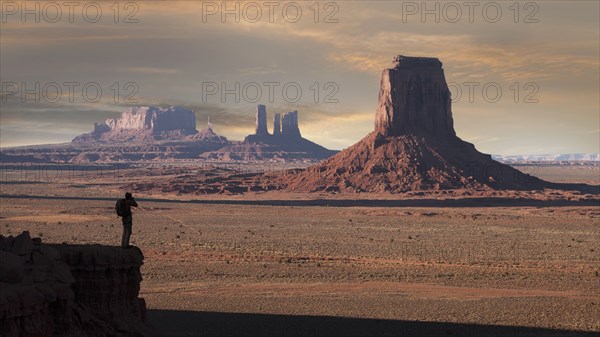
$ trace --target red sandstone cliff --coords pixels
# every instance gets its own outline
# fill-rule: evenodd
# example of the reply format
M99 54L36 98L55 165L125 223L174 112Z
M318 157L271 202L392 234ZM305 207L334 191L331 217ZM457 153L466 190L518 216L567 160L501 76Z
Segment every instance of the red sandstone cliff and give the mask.
M37 337L41 336L58 337L134 336L139 337L151 335L151 331L145 324L145 302L138 297L141 279L140 268L143 262L143 256L140 250L136 248L125 250L120 248L96 245L52 245L42 244L40 239L31 239L27 231L16 237L0 237L0 335L8 337Z

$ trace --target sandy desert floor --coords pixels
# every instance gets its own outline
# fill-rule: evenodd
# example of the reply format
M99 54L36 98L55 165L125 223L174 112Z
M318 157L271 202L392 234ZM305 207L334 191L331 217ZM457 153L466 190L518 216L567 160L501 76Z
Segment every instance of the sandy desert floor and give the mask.
M141 208L135 212L132 243L143 250L145 258L141 296L147 300L150 321L162 336L324 336L333 335L356 336L560 336L595 335L600 329L600 208L597 200L572 198L562 203L515 201L509 204L498 202L405 202L393 196L362 195L360 199L337 196L265 193L257 195L196 197L190 202L176 196L137 196ZM17 234L26 229L46 242L92 243L119 245L121 232L120 221L113 212L118 187L100 182L50 182L22 183L2 181L0 235Z

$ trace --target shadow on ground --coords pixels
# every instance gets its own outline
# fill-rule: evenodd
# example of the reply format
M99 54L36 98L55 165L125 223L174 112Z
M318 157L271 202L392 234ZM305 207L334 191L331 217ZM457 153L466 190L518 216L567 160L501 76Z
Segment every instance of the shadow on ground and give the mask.
M202 337L206 336L223 337L235 336L244 337L256 336L273 337L326 337L355 337L382 337L386 336L409 337L520 337L597 337L599 332L587 332L523 327L447 323L389 320L350 318L319 316L301 316L235 313L202 312L167 310L148 310L147 318L160 337Z

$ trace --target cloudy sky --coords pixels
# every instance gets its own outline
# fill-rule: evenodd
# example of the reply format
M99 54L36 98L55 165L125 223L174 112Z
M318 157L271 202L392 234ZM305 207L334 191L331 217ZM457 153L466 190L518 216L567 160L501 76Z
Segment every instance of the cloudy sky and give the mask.
M112 2L75 2L76 6L60 2L1 2L0 61L1 92L0 136L1 146L67 142L77 135L92 130L93 123L116 117L129 105L180 105L195 110L202 129L209 114L217 132L236 141L253 132L256 103L266 104L268 113L299 110L301 131L305 137L332 149L344 149L372 130L381 72L397 54L440 57L455 100L453 107L455 127L460 137L475 144L480 151L496 154L522 154L600 152L600 63L600 4L596 1L472 2L427 2L425 9L421 2L381 1L293 2L227 2L225 9L221 2L181 1L150 1Z

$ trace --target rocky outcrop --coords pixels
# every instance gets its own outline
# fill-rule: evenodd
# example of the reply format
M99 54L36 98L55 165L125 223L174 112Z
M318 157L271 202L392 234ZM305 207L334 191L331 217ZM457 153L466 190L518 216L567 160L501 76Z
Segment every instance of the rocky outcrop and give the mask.
M207 127L196 134L191 136L190 138L201 142L207 144L214 144L218 145L223 146L229 145L231 143L223 136L219 135L213 131L213 124L212 124L209 115L208 120Z
M112 130L142 130L165 131L180 130L190 132L196 132L196 121L194 112L187 109L172 106L168 108L152 107L136 107L130 108L124 111L119 119L108 119L105 123Z
M269 134L266 122L266 107L263 105L257 105L256 126L255 134L249 135L245 138L243 142L224 147L218 150L206 153L200 156L205 159L226 161L233 160L257 161L264 160L311 160L328 158L337 152L325 148L302 137L300 132L298 120L298 111L287 112L282 116L278 113L274 114L273 122L274 128L273 134Z
M256 123L255 134L258 136L265 136L269 135L267 128L267 119L266 106L264 105L259 105L257 106L256 117Z
M298 111L291 111L293 112L288 112L283 115L282 120L282 137L288 141L301 138L299 127L298 118Z
M72 142L81 143L97 142L134 141L165 140L174 139L181 139L197 133L195 113L191 110L177 107L162 108L158 107L133 107L124 111L118 119L108 119L103 123L95 123L94 130L90 133L81 135L75 138Z
M274 113L273 121L274 129L273 134L269 134L266 122L266 107L263 105L257 105L256 122L256 129L255 134L247 136L244 142L247 143L261 143L273 145L289 144L298 143L298 144L302 143L302 138L299 127L298 116L298 111L287 112L282 116L278 113Z
M273 119L274 130L273 131L273 135L275 138L279 138L281 135L281 114L279 113L275 113Z
M109 247L97 245L50 245L42 244L40 239L31 239L27 231L16 237L0 237L0 329L2 336L11 337L48 336L82 336L140 336L152 335L151 330L144 322L145 316L145 302L138 298L141 279L140 268L143 262L143 256L140 250L136 248L126 250L116 247Z
M457 137L454 130L449 93L441 63L437 58L409 57L400 55L396 57L391 68L383 70L378 105L375 116L375 130L357 143L321 163L304 170L287 175L278 181L292 191L370 192L398 192L453 189L467 189L472 190L499 189L530 190L550 187L548 183L493 160L491 156L477 151L473 144L464 141Z
M246 137L244 142L251 143L271 143L273 136L268 132L267 121L267 114L265 105L259 104L257 106L255 118L255 133Z
M140 268L143 263L143 254L138 248L134 248L125 250L118 247L108 247L97 245L52 245L60 254L60 259L67 264L75 280L73 288L75 295L75 301L90 311L94 316L99 317L111 323L117 330L130 331L135 331L137 326L144 322L146 308L145 301L138 296L142 279Z
M399 55L394 59L392 68L383 70L381 79L378 105L375 118L375 131L385 136L395 136L423 132L429 135L443 138L455 136L451 108L451 98L442 67L442 63L436 58L411 57Z
M93 132L78 136L73 139L73 143L82 144L115 143L154 143L163 141L196 141L206 139L213 141L218 137L213 137L214 131L210 134L198 132L196 128L196 119L194 111L178 107L170 107L166 108L154 107L133 107L124 111L118 119L108 119L103 123L95 123ZM220 143L226 143L226 139L219 135ZM208 129L212 130L212 126Z

